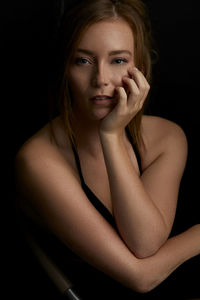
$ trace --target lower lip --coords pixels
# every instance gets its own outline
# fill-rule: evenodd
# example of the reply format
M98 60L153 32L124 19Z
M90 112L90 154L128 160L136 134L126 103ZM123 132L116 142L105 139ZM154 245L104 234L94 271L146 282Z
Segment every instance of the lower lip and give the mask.
M107 104L105 105L113 103L114 98L110 98L108 99L103 99L101 100L97 99L93 100L92 98L92 103L100 105L103 105Z

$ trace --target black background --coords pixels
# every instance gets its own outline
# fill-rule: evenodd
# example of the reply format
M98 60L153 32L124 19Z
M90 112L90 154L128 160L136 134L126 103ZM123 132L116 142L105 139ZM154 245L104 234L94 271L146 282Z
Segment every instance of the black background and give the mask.
M47 88L48 84L48 75L51 70L52 57L51 53L56 27L59 21L58 17L61 10L61 4L68 1L58 1L20 0L18 1L8 1L0 4L1 18L1 72L2 76L1 107L1 116L2 124L1 131L2 153L3 166L5 163L5 171L3 168L3 187L6 188L3 198L6 205L4 216L6 220L5 232L7 238L5 244L9 253L8 264L8 270L13 272L18 271L13 269L13 262L17 259L15 255L16 234L15 229L15 202L13 181L14 177L13 168L13 163L16 152L23 142L45 124L48 120L47 106L48 100ZM198 144L200 123L199 108L199 90L200 86L199 79L200 55L198 1L192 0L188 1L184 0L163 1L159 0L144 1L147 5L152 22L154 39L156 43L156 49L159 55L159 59L153 70L153 76L148 113L169 119L179 124L184 130L188 139L189 149L188 160L182 182L175 224L172 233L177 233L200 221L199 204L199 148Z

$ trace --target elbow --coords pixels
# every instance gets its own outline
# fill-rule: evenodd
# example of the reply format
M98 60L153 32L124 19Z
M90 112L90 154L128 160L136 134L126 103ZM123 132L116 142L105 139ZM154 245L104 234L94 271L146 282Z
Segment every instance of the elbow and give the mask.
M163 279L162 278L157 270L150 269L148 265L148 257L155 255L162 245L160 244L156 244L158 245L154 245L154 247L144 248L137 249L137 251L134 251L134 255L137 257L139 266L137 275L136 277L137 279L135 283L135 291L141 294L143 294L147 293L151 291L159 285Z
M161 244L158 244L154 245L150 244L150 245L138 247L135 247L133 252L134 254L138 259L142 259L152 256L157 253L158 249L159 250L161 246Z
M140 270L138 273L138 276L136 280L134 280L134 284L131 288L136 292L140 294L145 294L151 291L158 286L160 282L159 281L154 279L144 270Z
M150 280L141 279L139 283L136 286L135 291L140 294L145 294L153 290L157 285L158 284L155 284Z
M135 256L139 259L142 259L155 255L164 244L168 238L164 237L160 239L147 241L144 243L137 244L134 248L132 246L132 251Z
M142 259L155 255L164 244L165 243L167 239L167 235L164 235L160 236L155 237L157 238L152 239L148 239L142 242L135 244L133 248L132 246L132 251L135 256L139 259Z
M163 279L162 278L159 274L159 272L154 272L154 270L150 270L149 267L147 267L146 263L143 263L143 259L139 260L138 260L140 267L134 283L134 287L133 290L140 294L145 294L150 292L155 288L161 283Z

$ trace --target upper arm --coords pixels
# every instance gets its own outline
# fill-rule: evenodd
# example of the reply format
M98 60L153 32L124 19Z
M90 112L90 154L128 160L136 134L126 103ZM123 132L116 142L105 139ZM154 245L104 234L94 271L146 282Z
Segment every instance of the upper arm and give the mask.
M186 137L182 129L177 125L173 123L166 120L158 120L161 124L161 130L163 129L162 137L159 141L154 148L157 148L157 152L155 156L152 155L151 159L144 171L141 177L143 183L152 200L156 205L160 211L163 217L168 229L168 233L170 233L173 223L176 209L179 190L181 180L184 170L186 162L187 156L187 142Z
M55 153L50 151L44 147L40 152L27 150L23 151L17 156L16 163L18 182L23 192L25 191L26 196L32 204L38 211L41 217L49 228L69 247L82 258L95 267L106 273L115 279L128 286L137 290L138 270L138 261L126 246L112 226L103 218L86 197L77 178L70 167L65 160Z

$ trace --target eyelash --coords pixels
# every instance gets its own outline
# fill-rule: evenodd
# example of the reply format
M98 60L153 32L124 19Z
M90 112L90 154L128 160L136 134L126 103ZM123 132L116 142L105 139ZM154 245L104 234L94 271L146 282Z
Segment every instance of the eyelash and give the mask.
M115 61L121 61L121 63L115 63L120 65L122 64L127 63L128 63L128 60L124 58L116 58L112 61L117 62ZM112 63L113 63L114 62L112 62Z
M91 63L91 61L86 58L82 57L78 57L75 61L76 64L79 65L85 65L89 63L90 65ZM112 64L120 65L123 64L128 63L128 60L124 58L116 58L112 60ZM116 63L116 61L121 61L120 63ZM87 63L82 62L84 61Z
M88 61L86 62L91 63L87 58L79 57L75 60L75 63L78 65L84 65L83 61Z

